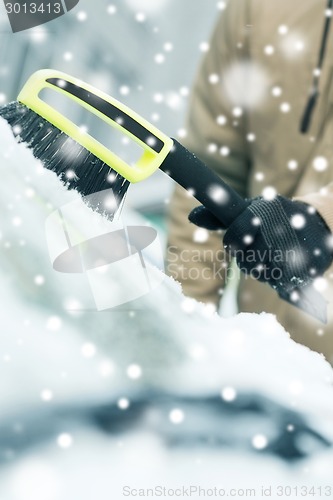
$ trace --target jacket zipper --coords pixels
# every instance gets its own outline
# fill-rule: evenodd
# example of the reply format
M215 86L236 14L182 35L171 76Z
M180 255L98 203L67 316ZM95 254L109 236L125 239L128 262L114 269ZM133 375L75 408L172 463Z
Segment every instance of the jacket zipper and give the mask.
M331 24L332 16L333 0L327 0L327 4L325 14L325 18L322 35L317 65L313 72L313 76L312 85L310 90L309 95L301 121L300 126L300 132L303 134L307 133L311 124L312 116L318 100L319 95L320 79L321 72L323 65L326 53L327 45Z

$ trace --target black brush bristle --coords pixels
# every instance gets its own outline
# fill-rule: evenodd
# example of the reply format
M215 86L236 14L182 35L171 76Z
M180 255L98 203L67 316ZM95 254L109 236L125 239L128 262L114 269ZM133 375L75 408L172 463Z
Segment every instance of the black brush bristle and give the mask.
M68 190L75 189L90 206L112 220L125 195L130 183L122 176L59 129L21 103L14 101L0 108L0 115L9 123L18 142L24 142L31 149L34 156L39 159L46 168L56 173ZM110 190L112 190L112 202L110 202Z

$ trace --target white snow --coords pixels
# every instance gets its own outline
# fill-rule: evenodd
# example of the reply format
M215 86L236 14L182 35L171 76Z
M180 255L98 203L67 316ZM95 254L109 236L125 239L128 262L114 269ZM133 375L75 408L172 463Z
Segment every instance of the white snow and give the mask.
M281 87L276 86L274 87L273 87L271 91L273 96L276 97L277 97L281 96L282 92L282 91Z
M325 171L328 167L328 161L325 157L321 156L317 156L319 157L315 157L313 161L313 166L316 171L321 172Z
M285 102L281 104L280 107L281 112L285 113L289 113L290 109L291 111L291 105L287 102Z
M260 64L247 61L241 61L230 65L224 72L221 78L223 92L228 98L232 104L248 109L254 109L262 104L266 97L270 81L269 77L265 69ZM266 54L273 54L274 50L270 45L266 49ZM237 114L234 116L241 116Z
M148 12L153 15L160 14L161 12L165 7L169 0L156 0L153 2L150 0L126 0L126 4L134 11L138 10L142 10L146 12Z
M271 186L266 186L262 191L262 196L267 200L272 200L277 196L277 192L275 188Z
M166 416L176 423L175 429L187 429L187 409L182 407L182 398L203 398L217 396L226 403L236 401L243 394L257 394L302 415L317 432L333 441L333 374L331 366L318 354L294 342L271 314L244 314L224 319L197 302L183 297L179 284L167 277L154 291L121 309L99 312L93 309L88 283L84 274L61 274L52 269L45 238L45 220L52 211L80 198L77 193L67 191L52 172L42 169L25 146L16 144L7 123L0 119L1 214L0 267L1 324L0 351L7 361L0 362L0 429L9 422L19 422L29 415L35 415L42 420L48 417L50 409L115 402L126 413L141 394L171 394L177 404L167 410ZM251 439L255 448L263 448L272 438L272 428L259 419L239 423L225 417L222 424L235 436L235 442L250 429L249 451L197 446L196 450L167 447L162 435L154 431L154 415L149 415L142 428L107 436L87 423L60 429L56 437L21 455L0 470L0 498L7 500L62 500L121 499L123 485L149 487L160 484L172 487L182 484L200 484L204 487L259 487L268 483L295 485L329 485L333 452L320 450L302 463L293 467L270 455L261 456L251 451ZM133 286L133 276L125 270L112 285L112 289L122 291ZM76 224L81 236L87 234L90 209L82 203L82 213ZM63 305L69 302L83 305L78 312L68 311ZM203 417L201 425L209 430L211 421ZM21 225L12 225L13 216L22 218ZM130 224L133 216L128 211L123 218ZM25 195L31 188L36 196ZM274 491L270 498L279 498ZM106 285L104 293L111 293Z
M76 18L77 16L78 21L83 22L85 22L87 20L87 16L88 17L86 12L84 11L80 11L78 12Z
M286 58L291 59L296 59L300 57L304 55L302 54L310 48L306 45L306 38L303 34L297 33L294 31L285 34L280 40L280 48L281 52Z
M298 167L298 162L295 160L292 160L288 161L288 169L293 171L297 169Z

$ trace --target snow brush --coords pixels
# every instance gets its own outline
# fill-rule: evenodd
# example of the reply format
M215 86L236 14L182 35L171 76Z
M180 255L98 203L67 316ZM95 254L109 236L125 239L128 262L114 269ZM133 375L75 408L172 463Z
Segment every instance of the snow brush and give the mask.
M167 136L131 109L105 93L78 79L58 71L49 69L37 71L28 80L21 91L17 100L1 108L0 115L11 125L13 133L20 143L24 141L46 168L56 173L67 189L75 189L92 207L112 220L121 205L130 184L145 180L159 168L188 191L227 227L249 204L199 159L176 140ZM43 100L39 95L43 89L50 89L66 96L105 122L110 126L110 135L115 128L140 146L142 153L138 161L130 165L88 133ZM278 294L284 300L310 314L322 322L326 322L326 301L312 286L308 285L288 292L279 290ZM110 209L103 194L111 190L116 202Z

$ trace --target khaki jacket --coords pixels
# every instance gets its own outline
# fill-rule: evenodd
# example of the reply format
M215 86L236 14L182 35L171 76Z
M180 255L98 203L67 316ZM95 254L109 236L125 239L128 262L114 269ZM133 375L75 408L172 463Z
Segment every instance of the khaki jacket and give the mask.
M218 20L211 38L209 50L204 54L191 94L186 137L181 141L242 195L249 197L260 195L265 187L270 186L284 196L301 198L315 206L333 231L333 49L333 19L320 80L320 96L314 111L308 133L300 134L300 123L307 101L318 56L324 25L325 0L231 0ZM220 234L204 232L187 222L188 212L199 203L181 188L177 186L170 205L167 271L183 284L184 293L204 302L218 303L225 283L225 269ZM243 277L239 290L239 306L242 311L260 312L265 311L274 313L294 339L324 354L333 362L333 313L326 327L281 300L269 286ZM328 289L325 294L333 299L333 293ZM327 274L328 279L332 274L331 269Z

